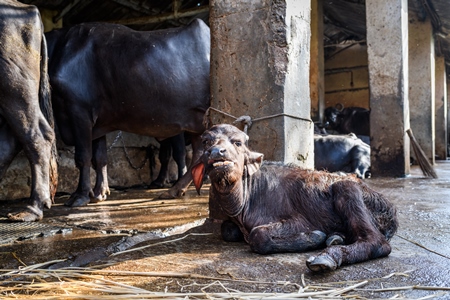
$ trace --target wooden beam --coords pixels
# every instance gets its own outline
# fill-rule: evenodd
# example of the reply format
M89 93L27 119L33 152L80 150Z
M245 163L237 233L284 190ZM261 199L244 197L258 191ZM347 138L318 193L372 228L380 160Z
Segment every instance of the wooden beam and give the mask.
M57 15L53 17L53 22L56 23L74 7L80 3L82 1L80 0L75 0L71 2L60 11Z
M119 0L111 0L114 2L123 6L131 9L137 12L144 13L150 15L152 15L156 13L156 11L152 11L152 10L145 7L140 4L133 2L135 1Z
M200 7L189 9L168 13L152 16L140 17L127 19L117 20L108 21L108 22L117 24L128 25L142 25L155 23L159 23L164 21L176 19L185 17L189 17L194 16L198 14L209 12L209 6L200 6Z

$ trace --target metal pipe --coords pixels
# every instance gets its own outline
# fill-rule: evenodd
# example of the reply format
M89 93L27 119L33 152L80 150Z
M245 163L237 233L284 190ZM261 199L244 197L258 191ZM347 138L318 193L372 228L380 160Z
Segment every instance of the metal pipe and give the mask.
M209 6L201 6L201 7L174 12L169 13L161 14L157 16L152 16L140 17L128 19L117 20L107 21L108 22L117 24L128 25L142 25L155 23L159 23L164 21L176 19L184 17L189 17L194 16L198 14L209 12Z

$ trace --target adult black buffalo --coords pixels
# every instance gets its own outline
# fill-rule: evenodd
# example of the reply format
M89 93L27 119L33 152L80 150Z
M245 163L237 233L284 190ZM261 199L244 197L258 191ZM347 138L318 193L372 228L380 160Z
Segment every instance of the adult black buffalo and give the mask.
M342 176L322 171L313 171L277 162L263 163L263 155L249 150L246 145L249 136L232 125L221 124L212 127L203 134L204 155L192 167L195 186L199 191L205 174L209 175L211 183L210 192L210 200L219 204L232 222L224 222L222 236L229 241L239 240L239 230L254 252L265 254L283 252L299 252L327 247L317 256L307 259L307 266L313 271L333 270L342 265L355 263L386 256L391 252L389 240L397 230L398 224L395 207L384 196L368 187L364 182L354 176Z
M334 107L329 107L325 109L324 114L325 123L327 128L335 131L341 134L353 133L357 135L370 136L370 110L360 107L347 107L345 108L341 105L337 105Z
M0 82L0 178L3 176L16 155L23 150L31 166L31 192L29 204L23 209L18 212L9 214L8 218L13 221L35 221L43 218L43 209L51 207L57 184L57 169L55 140L53 128L53 121L47 72L47 50L40 15L36 7L22 4L16 1L5 0L0 3L0 71L2 75Z
M57 125L64 143L75 146L75 163L80 172L78 188L65 204L72 206L83 206L90 202L89 193L94 199L104 200L109 190L106 177L106 134L112 131L118 130L151 136L161 140L174 136L184 131L191 137L194 157L199 155L198 150L201 145L199 135L205 130L202 122L204 114L209 105L210 32L208 27L203 21L196 19L185 27L146 32L133 30L121 25L98 23L79 24L56 35L57 41L50 41L54 47L49 66L50 81L53 89L53 105ZM168 192L164 197L176 197L184 193L192 179L189 171ZM92 191L89 178L91 162L98 175L95 186Z

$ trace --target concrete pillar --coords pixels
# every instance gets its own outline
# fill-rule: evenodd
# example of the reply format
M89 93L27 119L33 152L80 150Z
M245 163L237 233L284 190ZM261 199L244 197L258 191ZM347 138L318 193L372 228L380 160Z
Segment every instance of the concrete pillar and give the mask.
M435 150L437 159L442 160L446 160L448 155L447 150L447 92L447 84L445 60L446 59L442 56L436 57L435 64L435 76L436 80L435 101Z
M435 162L435 73L434 40L432 32L432 25L430 19L423 22L418 21L413 14L411 15L409 25L409 88L410 110L410 118L411 128L420 146L432 164ZM415 157L413 152L411 156Z
M371 113L370 117L371 139L371 171L374 176L386 176L401 177L410 174L409 160L410 146L406 131L409 127L408 76L408 11L407 0L394 0L390 1L366 0L366 9L369 81L370 89L370 103Z
M311 50L310 77L311 111L311 116L312 120L322 122L323 120L323 112L325 108L324 67L323 26L323 4L322 0L311 0Z
M450 89L448 88L446 89L447 103L447 109L446 107L447 113L447 143L448 143L450 143L450 105L448 101L449 98L450 100ZM450 156L450 145L448 144L447 145L447 155ZM446 86L448 87L450 83L449 82L448 77L446 80ZM447 66L446 70L448 68Z
M274 160L294 163L306 168L313 168L313 125L310 118L310 96L309 81L310 59L310 0L232 0L228 1L214 0L210 2L210 25L212 37L211 58L211 105L214 110L210 110L210 119L213 124L222 123L233 123L235 117L249 115L254 121L248 132L250 139L250 149L264 153L266 160Z

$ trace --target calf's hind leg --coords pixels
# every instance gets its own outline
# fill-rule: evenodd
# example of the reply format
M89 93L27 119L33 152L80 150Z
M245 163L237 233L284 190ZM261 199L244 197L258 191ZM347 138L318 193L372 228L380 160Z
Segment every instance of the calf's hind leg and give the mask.
M252 250L257 253L264 254L287 252L301 252L316 249L325 246L326 234L318 230L307 232L305 231L295 222L287 220L254 227L251 231L248 237L248 242Z
M389 255L392 249L382 233L378 230L369 210L365 206L361 189L356 182L348 181L342 181L336 183L331 187L334 198L335 211L341 218L345 224L346 238L347 245L331 246L327 248L316 257L310 257L307 262L307 266L313 271L328 271L333 270L342 265L361 262Z

